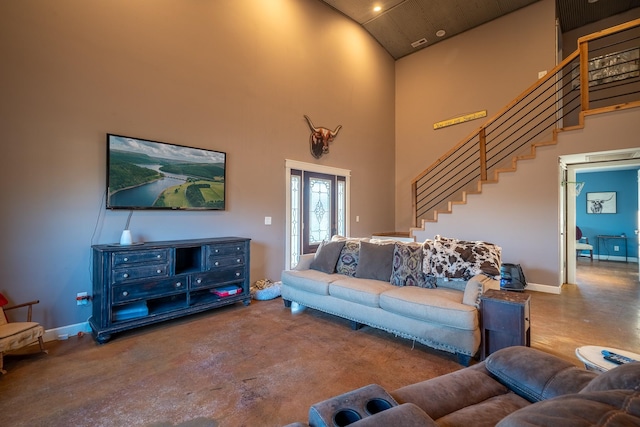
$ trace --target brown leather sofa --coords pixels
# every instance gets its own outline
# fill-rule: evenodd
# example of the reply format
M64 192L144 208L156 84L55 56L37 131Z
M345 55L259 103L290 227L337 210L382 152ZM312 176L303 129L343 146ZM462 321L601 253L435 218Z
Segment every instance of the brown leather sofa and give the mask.
M488 426L511 427L601 426L614 427L640 426L640 362L622 365L602 374L585 370L552 355L527 347L504 348L492 354L485 361L449 374L403 387L389 393L375 385L365 387L311 406L309 414L310 427L349 425L354 427L385 426ZM387 402L387 406L371 405L372 400Z

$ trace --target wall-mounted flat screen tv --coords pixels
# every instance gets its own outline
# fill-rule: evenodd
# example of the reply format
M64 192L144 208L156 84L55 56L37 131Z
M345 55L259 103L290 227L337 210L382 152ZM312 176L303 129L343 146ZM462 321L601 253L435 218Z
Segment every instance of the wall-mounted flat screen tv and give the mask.
M106 208L111 209L127 209L224 210L225 204L226 153L222 152L111 134L107 134L107 185Z

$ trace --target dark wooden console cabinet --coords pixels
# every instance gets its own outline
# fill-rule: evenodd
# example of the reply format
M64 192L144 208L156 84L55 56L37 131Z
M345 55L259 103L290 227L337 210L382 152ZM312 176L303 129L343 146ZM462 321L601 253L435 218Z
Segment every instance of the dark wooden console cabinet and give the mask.
M244 305L250 305L250 239L234 237L152 242L136 245L93 245L93 313L89 320L93 335L97 342L104 343L115 333L243 301ZM232 295L220 296L213 292L222 287L230 287Z
M482 333L481 360L485 359L488 355L502 348L515 345L530 346L530 296L524 293L501 290L488 290L481 297L481 327Z

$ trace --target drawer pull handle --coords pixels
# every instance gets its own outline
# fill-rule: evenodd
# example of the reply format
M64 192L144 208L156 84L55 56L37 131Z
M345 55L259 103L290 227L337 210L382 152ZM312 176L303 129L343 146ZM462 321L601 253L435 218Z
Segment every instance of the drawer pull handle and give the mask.
M215 249L214 253L215 251L215 253L219 253L219 249Z
M202 279L199 278L196 280L197 284L201 284L202 283Z
M125 262L129 260L128 257L126 257L122 259L125 261Z
M159 255L158 253L157 258L160 259L161 257L160 253Z
M241 259L237 259L237 262L240 263L241 261Z
M236 277L240 277L241 273L240 272L236 272Z
M157 272L159 274L163 271L160 269L158 269Z
M128 291L123 291L122 294L125 298L127 296L129 295Z
M217 266L219 266L219 262L216 261L214 265Z
M124 273L123 276L124 278L128 278L129 276L129 274L128 273Z
M178 288L182 287L182 283L181 282L177 282L175 285L176 288Z
M240 251L241 248L239 247L237 247L237 251Z

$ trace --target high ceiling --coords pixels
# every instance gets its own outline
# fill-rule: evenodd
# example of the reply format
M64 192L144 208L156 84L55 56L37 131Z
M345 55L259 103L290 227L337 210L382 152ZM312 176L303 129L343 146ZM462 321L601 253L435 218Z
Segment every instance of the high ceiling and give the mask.
M497 18L534 3L540 0L321 0L360 24L396 59L410 54ZM640 6L640 0L601 0L590 3L591 0L556 0L559 21L562 31L566 32L590 23L615 15ZM440 37L435 34L440 30L444 30L446 34ZM377 5L382 7L378 13L372 9Z

